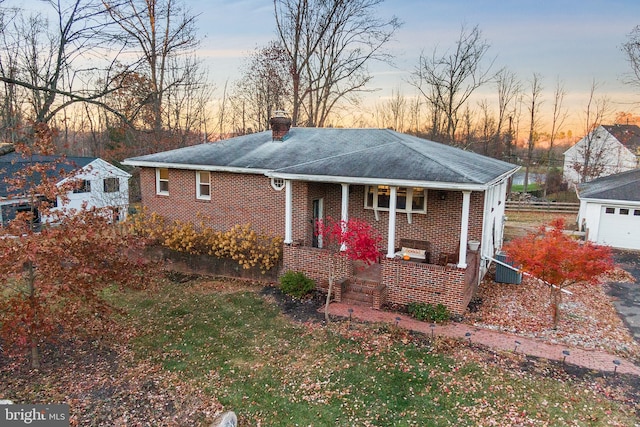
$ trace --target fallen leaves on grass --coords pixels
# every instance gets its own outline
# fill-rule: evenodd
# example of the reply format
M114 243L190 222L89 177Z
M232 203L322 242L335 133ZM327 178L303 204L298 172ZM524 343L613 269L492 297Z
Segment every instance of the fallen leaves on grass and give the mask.
M531 278L525 277L521 285L497 283L487 277L480 285L478 296L482 302L475 313L467 313L466 320L476 326L542 339L554 343L558 343L590 349L598 349L612 352L627 357L640 358L640 347L631 335L618 315L606 291L604 280L595 285L579 283L568 288L572 295L563 294L559 324L557 329L552 329L552 312L549 286ZM616 282L629 276L617 270L607 278L615 277Z
M199 388L154 364L144 361L136 360L132 353L124 346L103 347L91 342L80 344L63 343L45 350L48 362L39 370L28 370L22 360L5 360L6 364L0 371L0 381L3 385L2 398L7 398L17 403L65 403L70 405L70 426L95 426L99 425L122 426L201 426L223 410L221 405Z

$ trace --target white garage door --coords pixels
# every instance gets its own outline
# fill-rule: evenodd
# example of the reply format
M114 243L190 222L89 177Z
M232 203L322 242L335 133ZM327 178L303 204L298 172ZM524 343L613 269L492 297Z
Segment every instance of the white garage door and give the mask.
M597 244L604 244L618 248L635 249L640 249L640 208L622 207L611 207L603 206L601 213Z

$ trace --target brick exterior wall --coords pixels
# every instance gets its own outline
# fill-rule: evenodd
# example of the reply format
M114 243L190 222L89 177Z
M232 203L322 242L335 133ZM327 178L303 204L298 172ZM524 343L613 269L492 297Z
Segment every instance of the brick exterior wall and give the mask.
M295 246L285 245L283 250L282 273L289 271L302 271L310 278L316 281L317 287L321 289L328 289L329 269L330 256L328 251L324 249L320 249L307 246ZM353 275L353 265L349 260L343 257L337 257L335 267L335 281L334 286Z
M142 204L166 218L187 221L196 221L198 212L211 218L209 226L219 230L226 230L237 224L250 224L259 232L284 237L285 221L285 190L277 191L272 188L268 177L258 174L240 174L221 172L211 172L211 201L196 200L195 171L169 169L169 196L157 195L155 168L142 168L141 175ZM468 270L387 259L382 260L382 279L386 289L383 296L387 302L405 305L413 301L444 303L452 313L462 314L473 294L478 280L477 271L479 261L473 253L468 253ZM326 251L311 247L313 236L313 200L323 199L324 217L341 218L341 184L293 182L293 219L292 236L294 245L284 247L281 273L289 270L302 271L317 282L319 287L327 288L329 271ZM431 261L437 260L440 252L456 252L459 246L459 235L461 220L462 192L427 190L427 214L412 214L412 224L408 222L407 214L398 212L396 218L396 241L393 247L398 247L401 238L431 241ZM388 212L380 211L377 221L373 210L364 208L364 186L352 184L349 188L349 217L367 220L383 237L381 252L386 254L388 230ZM481 240L484 197L484 192L471 192L471 199L468 240ZM353 267L348 260L341 259L336 276L336 284L353 275Z
M198 212L212 219L208 225L218 230L226 230L237 224L251 224L257 231L272 235L284 236L285 220L285 191L276 191L270 186L270 178L260 175L211 172L211 201L196 199L195 186L195 171L169 169L169 196L156 194L155 168L142 168L141 175L142 201L150 210L170 219L185 221L195 221ZM396 240L393 247L398 247L401 238L431 241L433 263L441 252L456 252L459 242L462 196L462 192L429 190L427 194L427 214L412 214L412 224L408 223L407 214L398 212L396 216ZM324 199L324 217L340 218L341 208L341 185L335 184L293 182L293 220L292 235L293 241L302 246L311 246L313 235L313 199ZM381 252L386 253L388 230L388 212L380 211L377 221L373 210L364 208L364 186L352 185L349 191L349 217L363 219L372 224L383 238ZM471 199L468 240L481 240L484 196L482 192L472 192ZM440 197L441 193L445 195L444 201Z
M217 230L226 230L238 224L250 223L255 230L272 235L284 236L285 190L277 191L272 188L268 177L261 175L227 173L223 172L211 172L211 200L200 200L196 198L196 180L195 171L174 169L169 169L169 195L156 195L156 177L154 168L142 168L141 173L142 204L152 211L172 220L197 221L197 214L200 213L211 219L206 224ZM294 215L299 215L299 205L294 204ZM297 187L303 187L300 183Z

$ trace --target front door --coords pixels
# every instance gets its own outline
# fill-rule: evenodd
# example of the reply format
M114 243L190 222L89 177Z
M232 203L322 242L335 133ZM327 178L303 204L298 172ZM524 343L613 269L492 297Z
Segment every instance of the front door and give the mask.
M322 198L318 199L314 199L312 203L313 203L313 227L314 231L312 241L312 247L323 248L322 236L318 236L316 233L316 225L319 221L323 220L323 199Z

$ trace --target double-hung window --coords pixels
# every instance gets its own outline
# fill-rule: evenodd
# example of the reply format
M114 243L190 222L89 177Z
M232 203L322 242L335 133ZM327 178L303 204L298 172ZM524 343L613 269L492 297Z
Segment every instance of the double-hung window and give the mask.
M168 168L156 168L156 194L163 195L169 195L169 172Z
M109 193L118 192L120 189L119 179L114 177L108 177L110 178L105 178L103 181L103 187L104 193Z
M211 189L210 172L206 171L196 171L196 195L197 199L204 200L211 200Z
M91 191L91 181L89 180L83 180L78 183L77 187L74 188L73 193L90 193Z
M411 214L414 213L426 214L426 191L424 188L410 187L398 187L396 193L396 211L407 213L409 222L411 222ZM381 186L366 186L365 191L365 201L364 205L365 209L373 209L376 213L376 219L378 211L388 211L390 206L391 190L389 186Z

